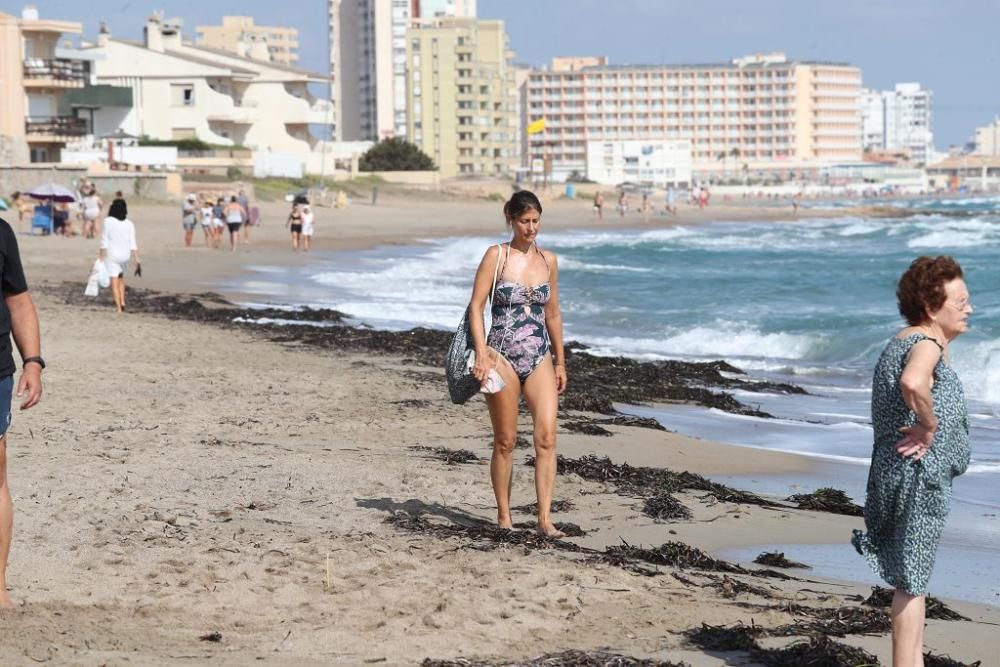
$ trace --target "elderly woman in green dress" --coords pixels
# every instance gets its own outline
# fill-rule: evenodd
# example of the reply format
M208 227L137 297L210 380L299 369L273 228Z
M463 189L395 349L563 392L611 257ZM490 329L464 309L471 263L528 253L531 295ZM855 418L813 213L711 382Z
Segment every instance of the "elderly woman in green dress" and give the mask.
M973 309L960 265L949 256L916 258L900 280L897 291L899 309L908 324L889 341L876 366L872 386L872 419L874 442L865 509L866 534L856 530L852 542L880 577L896 589L892 603L893 667L923 666L923 638L926 594L941 534L949 510L953 478L965 472L969 462L968 419L961 381L949 363L948 344L968 329L968 319Z

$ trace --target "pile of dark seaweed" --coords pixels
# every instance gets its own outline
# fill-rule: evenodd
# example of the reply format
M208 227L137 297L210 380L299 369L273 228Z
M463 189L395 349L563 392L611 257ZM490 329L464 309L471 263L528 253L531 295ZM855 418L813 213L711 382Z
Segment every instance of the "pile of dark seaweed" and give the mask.
M535 659L508 661L488 661L463 659L447 660L438 660L426 659L421 663L421 667L688 667L687 663L663 661L650 659L641 659L603 651L589 651L570 650L562 652L546 654Z
M620 415L614 408L614 403L689 402L738 414L771 416L757 408L737 401L726 389L775 393L806 393L794 385L748 380L740 369L721 361L706 363L675 361L638 361L621 357L604 357L587 354L582 343L569 343L566 347L567 370L572 380L561 400L561 410L597 413L614 417L619 420L594 420L585 416L574 418L571 428L597 434L607 430L601 424L627 425L663 429L655 420ZM330 309L243 308L233 305L218 294L176 295L130 287L128 311L158 314L167 317L255 331L273 342L331 350L363 352L400 356L417 365L441 368L451 332L418 327L405 331L383 331L364 326L349 326L346 314ZM80 283L43 284L39 288L74 305L112 307L107 291L96 299L84 296ZM312 323L324 326L283 326L275 321Z

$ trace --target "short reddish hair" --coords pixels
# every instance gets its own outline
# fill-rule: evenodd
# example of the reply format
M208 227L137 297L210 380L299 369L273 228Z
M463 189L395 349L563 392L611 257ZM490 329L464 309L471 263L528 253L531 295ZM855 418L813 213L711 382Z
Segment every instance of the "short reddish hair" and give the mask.
M961 266L950 256L941 256L935 257L921 256L914 260L900 279L896 292L899 311L911 327L925 323L928 317L927 313L939 310L946 302L945 285L953 280L964 277Z

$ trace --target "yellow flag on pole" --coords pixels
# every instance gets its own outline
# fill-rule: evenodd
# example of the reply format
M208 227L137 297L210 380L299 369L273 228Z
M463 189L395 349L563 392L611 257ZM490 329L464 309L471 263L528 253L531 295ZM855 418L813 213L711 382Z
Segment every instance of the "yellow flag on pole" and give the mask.
M545 129L545 119L541 118L530 123L527 127L527 134L531 135L543 132Z

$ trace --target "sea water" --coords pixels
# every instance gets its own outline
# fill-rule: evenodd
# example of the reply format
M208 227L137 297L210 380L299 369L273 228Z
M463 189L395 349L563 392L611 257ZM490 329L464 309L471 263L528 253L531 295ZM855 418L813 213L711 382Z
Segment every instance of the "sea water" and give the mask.
M1000 557L1000 280L1000 198L972 198L891 202L901 215L887 218L818 218L787 222L725 222L642 231L627 229L549 233L542 229L538 242L559 256L559 288L566 338L588 345L591 353L648 359L727 360L753 377L795 383L810 392L803 396L737 392L736 398L776 416L776 420L745 417L693 406L640 407L620 406L623 411L654 417L676 432L745 446L802 453L822 464L807 478L729 478L747 489L781 495L837 485L862 503L872 441L869 410L871 372L880 352L903 323L895 307L896 280L917 255L952 254L963 264L975 311L970 320L971 330L950 345L951 360L964 384L969 403L973 455L969 473L955 481L955 501L940 555L976 561L990 585L975 587L945 584L947 568L941 568L933 583L951 594L999 604ZM425 326L453 329L469 299L473 274L487 247L503 238L465 237L328 257L290 277L296 283L295 302L336 308L369 325L388 328ZM251 279L233 287L273 300L290 278L260 266ZM839 557L830 557L826 572L839 575L843 558L856 558L855 578L862 578L863 560L839 547Z

